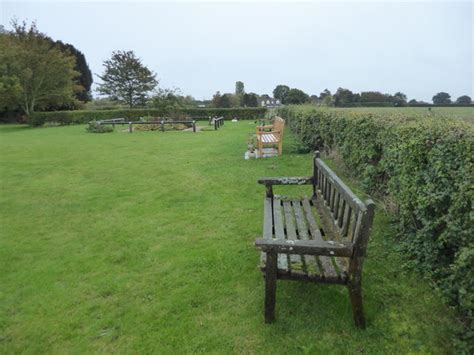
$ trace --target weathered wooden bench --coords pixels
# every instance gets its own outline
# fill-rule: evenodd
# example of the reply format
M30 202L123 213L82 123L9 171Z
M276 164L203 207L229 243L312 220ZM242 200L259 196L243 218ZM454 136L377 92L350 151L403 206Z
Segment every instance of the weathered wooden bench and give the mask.
M375 203L371 200L362 202L319 157L319 152L316 152L313 164L313 176L305 177L292 177L262 178L258 182L266 186L266 194L264 205L263 239L258 239L255 244L262 250L261 261L261 268L265 278L265 323L271 323L275 319L276 285L278 279L295 280L344 285L348 287L355 325L365 329L365 321L363 312L361 286L362 267L374 215ZM281 197L273 193L273 185L304 185L309 184L313 186L312 198L294 199Z

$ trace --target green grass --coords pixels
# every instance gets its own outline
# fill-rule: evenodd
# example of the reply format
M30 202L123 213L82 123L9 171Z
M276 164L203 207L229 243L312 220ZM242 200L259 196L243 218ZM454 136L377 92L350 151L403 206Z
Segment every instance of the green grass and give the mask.
M35 129L18 126L0 126L1 171L0 222L0 353L59 353L108 352L135 353L329 353L449 353L456 328L454 317L422 278L401 268L402 261L395 251L394 231L382 209L378 209L364 270L363 286L368 327L366 331L357 330L353 324L347 290L341 287L280 281L277 295L277 322L270 326L263 323L263 279L257 268L259 254L252 244L261 231L263 188L255 182L259 176L306 175L311 174L311 154L296 154L292 137L288 133L282 157L263 160L243 161L247 138L254 128L253 122L243 121L227 124L218 131L190 132L154 132L94 134L86 133L84 125ZM297 187L295 194L307 192Z

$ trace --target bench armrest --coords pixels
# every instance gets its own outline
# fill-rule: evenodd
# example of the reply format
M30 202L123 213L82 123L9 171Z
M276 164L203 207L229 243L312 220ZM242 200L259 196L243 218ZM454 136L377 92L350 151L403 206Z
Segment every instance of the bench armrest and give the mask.
M351 257L353 254L354 248L352 243L348 242L327 241L305 240L288 240L266 239L256 239L255 246L265 252L296 254L328 256Z
M304 177L264 177L259 179L257 183L269 186L267 185L302 185L313 184L313 177L311 176L308 176Z

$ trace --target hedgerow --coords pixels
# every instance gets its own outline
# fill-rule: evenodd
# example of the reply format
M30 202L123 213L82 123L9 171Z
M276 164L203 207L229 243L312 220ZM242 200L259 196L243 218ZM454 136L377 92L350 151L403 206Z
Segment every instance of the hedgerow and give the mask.
M314 149L339 152L346 167L358 177L367 192L390 198L395 204L394 215L399 231L400 248L407 257L407 263L429 275L442 292L449 304L455 306L463 317L465 330L462 336L464 351L469 352L474 340L472 318L474 314L474 231L472 202L474 198L473 178L474 174L473 154L474 150L474 130L472 125L445 117L409 116L398 114L375 114L291 106L279 109L279 113L304 143Z
M141 117L145 116L162 117L167 117L169 112L157 109L125 109L123 110L100 110L88 111L84 110L70 111L38 112L32 114L29 123L34 126L40 126L47 122L57 122L61 124L76 124L87 123L94 120L101 120L115 118L124 118L128 120L137 120ZM206 119L210 116L222 116L226 119L233 119L233 118L254 120L264 117L267 108L183 108L177 113L190 117L188 118Z

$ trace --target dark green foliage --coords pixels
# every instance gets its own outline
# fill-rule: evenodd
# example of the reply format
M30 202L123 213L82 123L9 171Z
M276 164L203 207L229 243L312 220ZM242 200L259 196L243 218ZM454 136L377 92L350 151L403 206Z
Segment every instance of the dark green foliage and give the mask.
M184 96L181 94L179 89L163 89L159 88L151 99L148 104L150 107L164 111L170 113L178 111L182 108L186 107L190 107L194 106L194 99L190 96Z
M338 88L338 89L334 95L333 94L335 106L342 107L346 106L350 106L354 104L354 95L352 91L348 89L340 88Z
M32 115L31 124L35 126L40 126L47 122L58 122L62 124L74 124L87 123L92 120L101 120L115 118L124 118L127 120L134 121L144 116L165 117L170 114L166 110L154 109L127 109L123 110L106 110L84 111L66 111L44 112L37 112ZM230 119L234 118L254 120L263 118L266 112L266 108L183 108L174 113L177 113L185 115L191 118L202 119L206 119L210 116L222 116L226 119Z
M290 90L290 89L288 86L284 85L277 85L273 91L273 94L274 98L280 100L280 102L284 103L287 96Z
M474 282L473 271L474 255L472 214L474 163L473 159L474 143L474 131L471 125L444 117L417 117L398 114L387 114L359 113L347 111L325 110L303 107L287 107L279 109L279 113L304 143L314 148L339 151L346 166L361 179L367 191L391 198L394 202L393 212L399 229L400 247L410 259L408 263L432 277L450 304L455 306L467 320L467 329L474 314Z
M92 133L106 133L113 132L113 127L105 125L101 125L96 121L90 121L88 126L86 129L87 132Z
M237 81L235 85L235 94L238 95L243 95L245 92L244 83L241 81Z
M242 98L242 102L244 107L258 107L258 96L254 93L245 93Z
M456 100L456 104L471 104L471 97L468 96L468 95L465 95L461 96Z
M64 52L68 52L75 57L76 61L75 67L74 69L80 74L76 79L78 83L84 90L79 91L75 93L75 97L80 101L87 102L91 100L91 87L93 80L92 74L90 69L85 58L84 54L72 45L68 43L64 43L60 41L56 41L55 44Z
M331 91L327 89L324 90L324 91L320 93L319 98L319 100L323 101L326 97L331 96Z
M394 105L399 107L402 106L406 106L407 104L407 97L404 93L400 92L396 92L391 98Z
M449 94L445 92L440 92L435 95L434 95L432 99L434 104L439 105L447 104L451 104L451 98Z
M287 94L283 103L286 104L299 104L308 103L310 100L309 95L299 89L293 88L289 90L288 94Z
M226 108L230 108L231 106L231 99L230 94L224 94L223 96L222 94L220 105L219 107Z
M213 107L217 108L221 107L221 101L222 97L219 90L213 96L212 101L211 103Z

